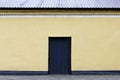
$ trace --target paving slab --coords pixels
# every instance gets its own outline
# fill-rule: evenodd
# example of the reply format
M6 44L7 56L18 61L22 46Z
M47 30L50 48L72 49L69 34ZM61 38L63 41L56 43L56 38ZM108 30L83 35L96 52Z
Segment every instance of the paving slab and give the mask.
M7 75L3 76L5 75L0 75L0 80L120 80L120 75L40 75L34 76L36 75L32 76L28 76L26 75L22 76L18 76L12 75L14 76L10 75Z

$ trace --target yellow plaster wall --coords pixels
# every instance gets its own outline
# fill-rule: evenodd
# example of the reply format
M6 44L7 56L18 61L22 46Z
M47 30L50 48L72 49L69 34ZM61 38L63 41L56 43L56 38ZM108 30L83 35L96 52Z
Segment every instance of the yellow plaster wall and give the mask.
M9 18L5 17L7 18L0 18L0 70L19 70L40 71L47 71L48 69L48 37L50 36L55 37L62 36L60 37L67 36L65 37L70 36L72 37L72 70L120 70L120 18L109 18L101 17L103 18L98 17L92 18L83 18L85 17L79 18L69 18L64 18L56 17L58 18L50 17L45 17L38 18L32 17L28 18L23 17Z

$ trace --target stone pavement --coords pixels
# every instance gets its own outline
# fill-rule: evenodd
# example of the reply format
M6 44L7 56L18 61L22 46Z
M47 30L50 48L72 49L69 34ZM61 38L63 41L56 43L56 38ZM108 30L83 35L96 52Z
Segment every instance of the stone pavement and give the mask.
M7 75L9 76L5 75L5 76L0 75L0 80L120 80L120 75L45 75L31 76L13 76Z

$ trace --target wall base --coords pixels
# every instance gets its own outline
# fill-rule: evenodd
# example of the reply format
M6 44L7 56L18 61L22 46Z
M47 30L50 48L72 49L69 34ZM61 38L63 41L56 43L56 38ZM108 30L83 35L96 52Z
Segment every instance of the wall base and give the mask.
M48 73L48 71L0 71L0 75L47 75Z
M73 71L72 70L71 75L120 75L120 71L119 70L117 71ZM48 71L0 71L0 75L48 75Z
M119 70L117 71L72 71L71 74L76 75L120 75L120 71Z

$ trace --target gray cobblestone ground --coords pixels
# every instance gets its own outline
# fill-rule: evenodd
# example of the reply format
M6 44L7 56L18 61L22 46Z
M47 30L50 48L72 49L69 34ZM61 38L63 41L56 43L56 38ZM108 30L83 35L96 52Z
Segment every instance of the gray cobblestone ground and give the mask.
M39 76L0 76L0 80L120 80L120 75L93 75L95 76L91 75L71 75L73 76L69 75L41 75Z

